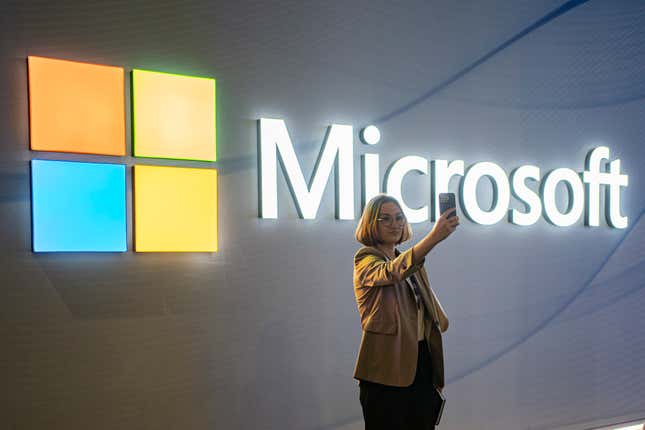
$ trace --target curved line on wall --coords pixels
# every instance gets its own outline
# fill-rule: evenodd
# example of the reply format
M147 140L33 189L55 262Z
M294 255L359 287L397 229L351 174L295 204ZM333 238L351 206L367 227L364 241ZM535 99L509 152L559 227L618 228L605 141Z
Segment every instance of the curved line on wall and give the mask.
M562 15L590 0L569 0L557 8L542 17L508 39L486 53L462 69L403 106L375 120L372 124L382 124L408 111L437 94L472 71L479 66L485 63L500 52L512 45L534 31Z
M628 96L594 102L568 103L559 104L555 103L551 104L543 103L545 104L514 103L490 102L473 100L462 98L454 98L446 99L457 103L461 103L474 106L499 109L527 110L547 110L564 111L590 109L614 107L635 102L642 102L645 98L645 93L632 96Z

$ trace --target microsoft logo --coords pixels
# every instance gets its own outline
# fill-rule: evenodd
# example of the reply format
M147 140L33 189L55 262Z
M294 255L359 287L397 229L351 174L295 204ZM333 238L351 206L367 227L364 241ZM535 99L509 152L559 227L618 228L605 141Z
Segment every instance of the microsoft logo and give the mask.
M68 153L71 159L62 161L31 159L32 240L34 252L127 252L127 166L123 160L115 160L108 157L126 157L125 68L30 56L28 60L30 132L30 150ZM135 252L216 252L218 248L217 189L217 171L210 163L207 168L194 168L137 164L142 159L194 160L215 163L216 157L216 79L178 75L133 69L131 73L132 151L133 236ZM106 162L84 162L73 159L72 154L94 154L106 157Z

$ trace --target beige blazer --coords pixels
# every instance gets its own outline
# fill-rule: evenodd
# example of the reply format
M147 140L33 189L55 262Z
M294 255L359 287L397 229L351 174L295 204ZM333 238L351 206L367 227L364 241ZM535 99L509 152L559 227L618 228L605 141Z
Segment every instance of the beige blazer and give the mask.
M412 384L416 373L418 351L417 330L417 308L413 293L405 279L416 272L420 285L420 293L426 309L425 337L431 351L433 379L436 385L443 389L444 383L444 369L441 333L448 329L448 319L440 303L431 288L422 262L417 265L413 264L411 249L397 255L395 259L390 261L383 252L374 247L361 247L354 256L354 270L353 275L354 291L363 331L355 368L354 378L392 386L404 387Z

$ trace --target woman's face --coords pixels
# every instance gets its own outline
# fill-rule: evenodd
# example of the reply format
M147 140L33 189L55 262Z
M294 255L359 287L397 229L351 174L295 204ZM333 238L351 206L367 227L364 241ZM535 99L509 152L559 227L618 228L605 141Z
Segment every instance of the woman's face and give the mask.
M377 219L377 228L378 240L385 245L395 245L399 243L402 236L404 226L406 222L405 217L400 208L395 203L387 202L381 206Z

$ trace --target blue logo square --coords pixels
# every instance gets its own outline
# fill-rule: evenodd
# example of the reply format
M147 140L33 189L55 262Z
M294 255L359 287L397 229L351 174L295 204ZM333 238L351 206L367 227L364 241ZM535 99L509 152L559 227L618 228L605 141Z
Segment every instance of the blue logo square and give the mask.
M126 165L61 161L31 160L32 198L33 252L127 252L126 189Z

